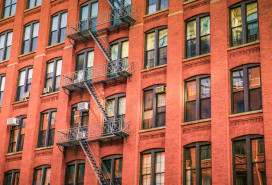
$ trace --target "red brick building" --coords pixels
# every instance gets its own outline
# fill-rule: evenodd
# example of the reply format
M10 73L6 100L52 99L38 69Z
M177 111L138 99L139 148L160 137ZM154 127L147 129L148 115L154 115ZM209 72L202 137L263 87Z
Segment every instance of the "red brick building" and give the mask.
M0 0L1 15L0 26L0 153L0 184L8 185L49 184L55 185L74 184L90 184L161 185L165 184L202 185L257 185L272 184L272 113L271 51L272 31L272 0L113 0Z

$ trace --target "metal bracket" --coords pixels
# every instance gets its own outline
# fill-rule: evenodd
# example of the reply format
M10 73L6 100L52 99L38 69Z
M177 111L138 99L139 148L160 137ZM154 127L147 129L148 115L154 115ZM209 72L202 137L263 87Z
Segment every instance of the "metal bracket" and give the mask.
M83 94L83 89L81 87L80 92L80 98L82 98Z
M72 148L74 150L75 154L76 156L78 152L78 146L77 145L73 145Z
M72 91L69 91L68 97L69 95L69 100L71 100L72 96Z

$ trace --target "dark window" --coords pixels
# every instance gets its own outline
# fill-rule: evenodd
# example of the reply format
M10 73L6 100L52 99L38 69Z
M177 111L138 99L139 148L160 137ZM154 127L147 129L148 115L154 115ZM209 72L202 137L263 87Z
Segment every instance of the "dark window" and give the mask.
M234 172L233 177L234 177L233 182L234 185L266 185L266 172L265 167L264 144L264 140L262 136L248 135L250 136L244 136L233 140L233 174ZM259 151L263 151L260 154Z
M168 0L147 0L147 14L154 13L154 12L168 8Z
M261 83L260 66L257 64L253 64L249 65L246 65L233 69L231 73L232 87L232 113L238 113L251 111L258 110L262 109L262 100Z
M5 83L6 76L4 75L0 75L0 107L2 105L3 95L4 91Z
M35 168L33 181L33 185L50 185L50 180L51 170L51 166L41 166L37 168Z
M89 28L90 27L92 31L95 31L97 26L98 7L98 2L95 0L91 0L81 5L80 14L80 30L85 30Z
M56 109L52 109L42 113L41 116L39 132L38 147L52 146L54 144L55 126L56 120L55 122L56 113Z
M185 103L185 120L188 121L193 121L202 119L206 119L211 117L211 91L210 82L210 78L207 74L206 76L202 75L203 76L199 76L188 79L185 83L185 98L186 102Z
M66 173L65 185L84 185L84 181L85 165L85 161L81 160L76 160L78 161L74 161L67 164Z
M194 143L189 145L184 148L184 184L197 185L211 185L212 183L212 173L211 166L212 168L211 153L211 147L210 143L202 142L198 143Z
M192 18L186 21L186 57L189 58L208 53L210 53L210 16L206 14L204 14Z
M128 65L128 59L129 45L129 41L126 39L122 39L122 40L115 42L111 44L111 59L115 66L115 68L111 68L111 66L112 65L108 64L110 75L107 77L112 77L116 75L117 70L119 71L123 69L126 69Z
M17 92L16 101L20 101L29 97L30 87L31 89L32 75L33 71L32 66L28 67L27 67L19 71L19 75L18 82Z
M50 35L49 45L53 45L57 43L64 42L65 40L66 29L67 21L67 12L60 12L52 16L51 22L51 26Z
M27 120L26 116L19 116L21 117L17 117L19 124L18 126L12 126L10 132L10 137L8 153L17 152L22 151L23 149L25 134L25 132L26 118Z
M131 0L112 0L113 2L114 7L117 8L122 8L120 9L124 8L124 11L127 12L125 13L129 15L131 12ZM121 23L121 20L119 18L119 13L120 13L122 12L113 11L115 12L111 12L113 13L113 17L112 20L113 20L111 24L114 25L116 25Z
M27 3L27 9L30 9L35 7L41 5L42 1L43 0L28 0Z
M45 84L43 93L52 92L54 92L59 91L60 83L61 72L62 64L62 60L61 58L57 58L57 59L52 60L47 63L46 69Z
M165 174L165 153L163 149L153 149L142 153L141 156L140 176L141 179L140 182L141 185L164 185Z
M36 50L38 36L39 26L39 22L32 22L24 27L23 43L22 46L22 54L25 54Z
M89 121L89 112L88 110L82 111L78 110L77 107L78 104L77 104L72 107L71 122L70 126L71 128L76 127L78 127L87 126ZM90 102L85 102L88 103Z
M9 59L10 55L11 46L13 33L12 31L8 31L3 33L0 35L0 61L7 60Z
M146 35L146 50L145 57L146 57L145 62L145 66L146 68L150 67L149 68L162 65L167 64L167 37L168 31L167 33L167 28L156 28L155 30L149 31Z
M94 53L93 49L88 49L83 51L82 51L77 54L76 63L75 71L76 71L74 78L75 80L79 81L84 79L91 80L92 78L93 67Z
M2 18L6 18L15 14L16 10L16 8L17 0L4 0L3 7L3 9Z
M256 0L247 0L249 1L244 1L235 5L231 7L230 12L230 24L231 46L235 46L255 41L259 39L258 22L258 9Z
M122 155L111 155L113 156L106 157L102 159L102 166L101 168L105 178L108 184L109 185L121 185L122 183L122 165L123 161L122 159Z
M18 170L12 170L5 173L4 181L4 185L19 185L20 171Z
M144 103L143 122L143 129L146 129L158 127L165 126L165 122L166 102L166 87L161 85L157 85L151 87L144 90L144 96L143 94Z

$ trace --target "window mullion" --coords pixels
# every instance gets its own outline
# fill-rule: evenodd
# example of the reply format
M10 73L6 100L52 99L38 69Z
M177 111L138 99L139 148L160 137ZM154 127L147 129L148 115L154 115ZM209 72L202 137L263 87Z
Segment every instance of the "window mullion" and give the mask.
M244 2L241 6L242 22L242 44L248 43L247 42L247 29L246 14L246 6Z
M151 153L151 185L155 185L155 153L153 150Z
M243 69L243 74L244 74L243 78L244 84L244 100L245 112L248 112L249 110L249 92L248 77L248 71L247 69L249 68L245 67Z
M196 18L196 56L199 56L200 54L200 18L198 18L200 17Z
M201 163L200 158L200 147L198 143L196 146L196 185L200 185L201 184L200 177L200 171L201 173L200 166L200 161Z
M158 66L158 58L159 52L158 54L159 47L158 49L159 45L159 32L157 28L155 31L155 43L154 54L154 58L155 62L154 60L154 66Z
M251 153L251 141L249 137L247 138L246 139L246 154L247 158L246 156L247 170L247 181L248 185L253 185L253 181L252 174L253 176L252 169L252 165L251 158L252 160Z
M55 91L56 77L56 72L57 64L58 60L55 60L53 66L54 66L53 69L53 75L52 79L53 77L52 82L52 91L54 92Z
M196 80L196 120L199 120L200 118L200 80L198 77Z

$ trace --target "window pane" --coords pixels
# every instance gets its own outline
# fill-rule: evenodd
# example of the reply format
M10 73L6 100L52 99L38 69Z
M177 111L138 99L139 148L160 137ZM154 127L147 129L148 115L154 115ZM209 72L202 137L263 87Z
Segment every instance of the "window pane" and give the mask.
M266 185L266 178L265 163L254 163L253 166L253 179L254 185Z
M151 185L151 175L146 175L142 177L142 184L145 185Z
M114 117L115 115L114 111L115 105L115 99L111 99L113 100L107 100L106 107L106 111L109 117Z
M247 42L251 42L255 41L259 39L258 32L258 22L256 23L248 24L247 29Z
M246 163L246 141L244 140L240 141L235 141L233 145L234 149L233 148L234 152L233 150L235 160L235 164L242 164Z
M24 70L25 71L21 71L19 75L19 86L20 86L24 85L25 79L25 75L26 71Z
M115 170L114 174L115 176L115 180L117 178L119 179L118 183L119 182L118 184L121 184L122 172L122 166L123 160L121 159L115 159Z
M241 8L242 7L236 7L238 8L231 9L231 27L233 28L239 26L243 25L242 24Z
M237 165L235 166L236 180L235 178L236 185L247 185L247 171L246 164L242 165Z
M39 25L39 23L35 23L33 26L33 30L32 37L35 38L33 37L38 37Z
M0 36L0 47L1 49L4 48L5 42L5 34L4 34Z
M9 6L5 8L4 9L4 17L3 18L9 17L10 16L9 11L10 13L10 6Z
M29 8L33 8L35 5L35 0L29 0Z
M102 170L104 174L104 176L107 180L111 179L111 160L110 159L108 160L103 160L102 163Z
M57 76L61 75L62 61L63 60L58 60L57 63L56 76Z
M81 7L81 20L84 20L88 18L89 16L89 10L88 5Z
M42 181L42 171L40 168L39 170L35 170L34 178L35 180L34 181L34 185L41 185Z
M201 79L200 84L201 82L201 98L203 98L210 97L211 93L210 80L210 78L204 78L206 79Z
M60 28L62 28L66 27L67 23L67 13L63 13L62 15L61 13L61 21Z
M156 9L156 4L157 0L148 0L148 14L158 11Z
M64 42L65 40L66 31L66 27L62 28L60 30L60 38L59 42Z
M31 79L32 79L33 69L29 69L28 72L28 82L30 78Z
M200 42L200 54L203 54L210 53L210 37L209 35L207 36L201 37L200 40L201 44Z
M200 184L205 185L212 185L212 173L211 168L207 168L205 169L201 169L201 181L202 183Z
M11 0L6 0L5 3L5 7L10 5L11 4Z
M165 169L165 152L158 152L160 153L156 153L156 157L155 162L156 160L155 165L155 173L164 173Z
M66 184L71 185L73 185L74 181L73 178L74 180L75 174L75 165L70 165L67 167L67 171Z
M247 35L248 42L252 42L253 41L258 40L258 17L257 6L257 2L253 3L246 5L247 17Z
M252 156L252 160L253 164L255 162L261 162L265 161L264 154L264 140L263 138L261 139L252 139L251 142L251 148Z
M47 168L46 170L45 168L45 178L44 185L50 185L50 178L51 172L51 168Z
M154 67L155 65L154 50L150 50L152 51L148 51L147 54L147 66L150 67Z
M187 97L187 101L195 100L196 98L196 81L194 80L195 81L191 81L186 83Z
M261 88L257 88L259 89L249 90L249 94L250 108L251 111L258 110L262 109L262 97Z
M98 13L98 2L94 2L96 3L92 3L92 8L91 17L97 17Z
M122 97L118 99L119 103L118 101L118 115L125 115L126 103L126 97Z
M155 48L155 32L147 34L147 46L146 47L147 51L150 50L151 50Z
M240 27L233 28L232 31L232 46L234 46L241 45L242 43L242 26L238 26Z
M58 19L59 17L58 16L54 16L52 19L52 22L51 31L54 31L58 29Z
M202 168L207 167L211 167L211 145L204 145L206 146L201 146L200 149L201 167Z
M187 40L195 39L196 37L196 20L192 21L191 21L187 23Z
M47 75L47 79L49 77L53 77L53 76L54 62L50 62L52 63L48 63L47 66L47 73L46 71Z
M190 101L192 102L187 102L186 105L186 121L192 121L196 120L196 102L194 101Z
M24 40L28 40L30 37L30 26L26 26L25 28L24 35Z
M245 111L244 104L244 92L243 91L239 92L233 93L233 113L238 113L243 112Z
M76 71L83 70L84 62L84 57L85 59L84 54L81 54L77 56L76 67Z
M201 114L200 117L202 119L212 118L211 117L211 99L209 98L205 99L202 99L200 102L200 110L201 108L200 113Z
M29 44L30 44L29 40L25 41L23 43L23 49L22 54L28 53L29 51Z
M16 11L16 4L13 4L11 7L11 9L10 16L14 15Z
M42 1L43 0L36 0L36 6L37 6L41 5Z
M153 108L153 91L151 90L147 91L145 91L144 94L144 110L148 110Z
M1 82L0 91L4 91L5 83L5 78L7 77L3 76L1 79Z
M12 173L9 173L5 175L5 178L4 185L12 185Z
M149 174L151 174L151 154L146 154L142 156L142 175Z
M31 51L35 51L36 50L37 42L37 37L32 39L32 44Z
M167 29L163 29L165 30L160 30L159 33L159 47L162 47L167 46Z
M161 0L160 5L160 10L167 8L168 8L168 0Z
M195 169L196 167L196 148L194 147L190 148L186 148L185 151L185 161L186 159L185 169L188 170Z
M232 76L233 80L232 78L233 84L233 92L237 92L238 91L243 90L244 83L243 82L243 72L241 69L240 71L236 71L232 73L233 77Z
M78 182L76 183L82 183L83 185L84 180L85 166L85 164L79 164L78 167L78 173L77 171L78 175L78 179L77 177Z
M127 58L128 57L129 45L129 41L124 41L126 42L122 42L122 47L121 58Z
M19 181L20 173L18 172L16 173L15 174L15 178L14 185L19 185Z
M260 67L256 67L252 68L249 68L248 72L249 78L249 89L256 88L257 88L261 86L260 77Z
M10 46L11 46L12 39L13 33L14 32L11 32L7 34L7 44L5 45Z
M156 126L164 126L165 124L165 117L166 107L166 103L165 98L166 94L158 94L157 97L157 115Z
M247 15L247 23L249 23L253 22L258 21L258 17L257 6L257 2L253 2L255 3L248 4L246 5Z
M159 64L157 65L162 65L167 64L167 47L162 47L164 48L159 48Z
M118 44L114 44L116 45L112 45L111 48L111 59L113 60L117 60L118 58Z
M77 111L77 108L73 108L72 111L72 119L73 119L71 127L77 127L79 123L80 113L80 111Z
M193 40L189 40L188 39L187 44L186 50L187 48L187 55L186 53L187 58L193 57L196 56L196 39L191 39Z
M200 21L200 36L202 36L209 35L210 33L210 18L209 16L207 17L201 18Z

